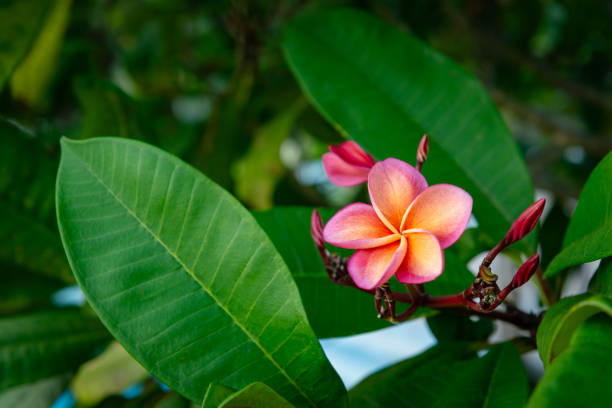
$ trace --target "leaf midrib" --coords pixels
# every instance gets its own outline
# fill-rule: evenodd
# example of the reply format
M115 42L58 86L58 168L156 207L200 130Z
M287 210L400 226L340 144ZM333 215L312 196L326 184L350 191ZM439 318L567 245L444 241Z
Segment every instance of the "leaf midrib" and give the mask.
M367 70L362 70L362 66L353 62L344 52L345 51L339 48L331 46L345 64L354 68L353 72L359 72L361 77L366 79L386 100L400 112L423 130L423 125L412 117L396 99L388 95L386 91L376 83L375 79L367 73ZM447 154L448 160L453 162L469 179L478 189L481 194L489 199L494 208L503 216L505 221L509 224L512 220L512 215L505 212L498 201L495 198L495 196L487 194L487 191L478 179L474 177L472 173L468 172L466 167L460 164L453 155ZM303 87L309 95L311 101L326 118L340 128L345 135L349 135L346 129L336 121L332 119L329 115L316 100L313 96L309 88L302 78L293 61L291 54L286 52L290 65ZM323 45L331 45L325 41L317 33L310 36L312 41L313 38ZM448 154L448 151L435 137L430 135L431 141L438 145Z
M122 207L163 247L166 251L201 287L232 320L249 338L262 352L272 363L287 379L304 398L308 401L311 406L316 407L316 403L312 401L302 388L298 385L267 351L259 342L235 317L219 300L196 276L193 271L189 268L175 252L170 249L167 244L151 230L148 225L117 196L112 190L94 171L76 152L72 151L73 155L77 157L82 164L87 170ZM172 164L176 167L176 162ZM161 158L158 155L158 160Z

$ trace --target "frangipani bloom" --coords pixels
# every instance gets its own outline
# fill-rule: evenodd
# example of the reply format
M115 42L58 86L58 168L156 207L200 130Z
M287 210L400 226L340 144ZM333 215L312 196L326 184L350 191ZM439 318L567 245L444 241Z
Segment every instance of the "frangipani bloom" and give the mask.
M417 284L433 280L441 274L444 266L443 250L456 242L466 227L472 208L472 197L459 187L446 184L440 184L428 187L426 180L414 167L400 160L389 158L374 165L368 175L368 188L372 205L357 203L349 205L338 212L325 226L323 234L326 241L339 247L357 249L348 262L348 272L358 287L366 289L372 289L384 283L395 274L401 283Z
M353 141L348 141L336 146L329 146L330 152L323 155L322 159L325 170L331 182L342 187L352 186L360 184L368 180L368 173L372 167L376 162L374 158Z

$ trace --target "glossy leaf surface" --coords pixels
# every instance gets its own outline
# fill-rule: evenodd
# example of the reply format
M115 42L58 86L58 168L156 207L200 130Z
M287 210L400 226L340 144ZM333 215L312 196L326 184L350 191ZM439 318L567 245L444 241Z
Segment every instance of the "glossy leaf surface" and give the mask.
M465 188L474 198L474 212L481 226L494 238L501 237L516 217L532 203L533 192L528 173L511 134L481 84L461 67L404 32L378 19L354 10L342 9L296 19L286 32L283 45L286 57L305 93L326 118L347 137L356 141L377 158L395 157L413 163L419 141L425 132L430 136L430 150L424 173L430 183L451 183Z
M537 335L537 339L538 351L545 366L549 364L563 352L567 348L576 329L587 319L593 315L602 312L612 316L612 300L606 296L600 295L585 294L562 299L548 310L538 328Z
M343 386L326 359L306 317L297 289L283 260L251 215L230 195L197 171L171 155L143 143L124 139L102 138L79 142L64 140L57 186L57 207L62 239L75 275L91 305L109 329L131 355L160 380L197 403L201 403L208 384L214 381L237 390L255 381L262 381L299 406L342 406Z
M547 367L545 374L536 387L529 401L528 408L553 407L581 407L604 408L609 407L612 400L612 389L609 385L610 381L609 372L612 361L612 320L609 316L602 314L590 318L575 331L567 349Z
M612 153L609 153L597 166L590 175L580 195L578 203L570 222L564 238L562 251L552 260L546 271L545 277L551 277L568 267L600 259L612 255L612 190L610 186L612 178Z

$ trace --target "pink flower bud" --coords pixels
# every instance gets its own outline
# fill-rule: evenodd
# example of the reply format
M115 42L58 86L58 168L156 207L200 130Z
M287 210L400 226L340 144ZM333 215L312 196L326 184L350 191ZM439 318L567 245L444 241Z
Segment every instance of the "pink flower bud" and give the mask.
M329 146L330 152L323 155L323 164L326 172L331 182L337 185L345 187L360 184L367 181L369 171L373 167L376 162L374 158L353 141L348 141L336 146Z
M533 255L522 264L517 271L512 281L511 285L513 289L515 289L525 284L531 277L535 272L539 264L540 259L537 253Z
M323 236L323 223L321 217L316 209L312 211L311 222L311 234L314 242L319 252L325 252L325 248Z
M503 242L506 246L522 239L533 230L539 219L543 211L546 200L543 198L538 200L524 211L514 222L505 237Z
M429 149L429 144L428 135L424 134L419 144L417 152L417 162L420 163L424 163L426 160L428 155Z

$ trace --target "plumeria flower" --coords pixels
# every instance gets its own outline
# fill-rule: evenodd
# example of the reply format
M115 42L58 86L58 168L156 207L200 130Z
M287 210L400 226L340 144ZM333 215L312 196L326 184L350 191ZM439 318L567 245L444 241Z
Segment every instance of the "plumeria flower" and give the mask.
M322 159L325 170L331 182L337 185L344 187L357 185L367 181L369 172L376 162L374 158L353 141L348 141L336 146L329 146L330 152L323 155Z
M348 261L348 272L358 287L365 289L372 289L386 282L395 274L401 283L416 284L431 281L442 273L444 265L443 250L456 242L465 229L472 209L472 197L462 189L453 185L441 184L428 187L426 180L414 167L400 160L390 158L375 164L369 172L368 187L372 205L361 203L350 204L333 216L324 228L323 235L326 241L336 246L357 250Z

